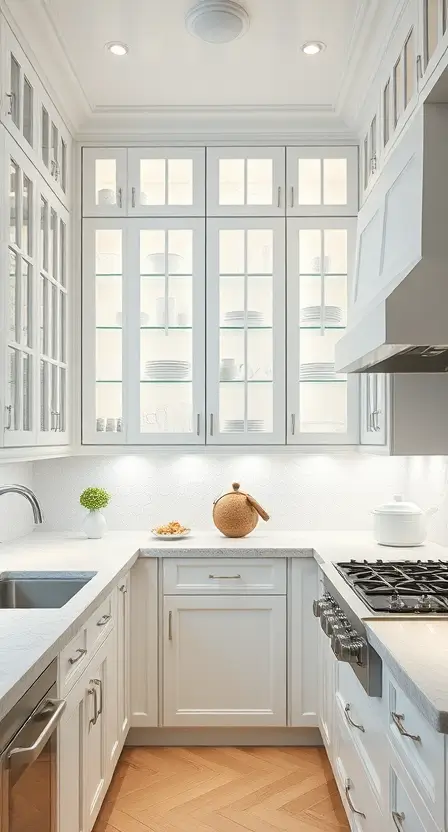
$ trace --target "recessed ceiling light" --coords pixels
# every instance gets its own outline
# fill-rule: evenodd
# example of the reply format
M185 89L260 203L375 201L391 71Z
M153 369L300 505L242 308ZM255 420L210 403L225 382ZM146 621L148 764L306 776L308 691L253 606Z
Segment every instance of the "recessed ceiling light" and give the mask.
M123 56L127 54L130 48L124 43L120 42L111 42L106 44L106 48L115 56Z
M200 0L197 4L190 8L185 17L186 28L190 33L203 40L210 43L228 43L244 35L249 28L250 18L245 8L233 0Z
M323 42L315 41L310 41L302 44L302 51L307 55L315 55L319 53L325 49L325 45Z

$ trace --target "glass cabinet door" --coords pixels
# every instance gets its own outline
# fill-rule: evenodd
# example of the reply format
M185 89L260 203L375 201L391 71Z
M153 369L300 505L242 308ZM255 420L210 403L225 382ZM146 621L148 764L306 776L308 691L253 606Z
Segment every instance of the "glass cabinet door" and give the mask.
M288 443L323 444L358 443L358 417L357 378L335 372L335 346L347 326L348 293L352 270L353 235L355 231L355 219L289 219L287 229L288 251L288 275L287 298L288 313L287 362L288 390Z
M287 148L287 187L286 206L288 215L303 216L311 215L316 216L356 216L358 212L357 172L358 162L358 147L307 147Z
M23 51L7 25L4 23L5 81L6 104L5 119L9 130L26 152L36 147L37 126L35 115L37 103L36 84L37 80L33 70Z
M180 219L131 220L128 241L128 259L131 278L127 286L128 322L126 367L130 382L128 408L129 442L153 444L203 444L205 435L204 412L205 324L204 219Z
M208 216L284 216L285 210L285 149L280 147L252 148L212 148L207 148L207 208Z
M137 148L128 150L128 215L175 216L204 216L205 210L205 148L176 148Z
M207 391L208 410L207 441L212 444L284 444L284 383L285 303L284 221L277 219L236 219L208 220L207 323Z
M83 148L82 159L82 178L83 182L82 201L82 212L84 217L95 216L105 217L118 216L125 216L127 212L127 150L123 148Z
M34 383L36 371L36 343L37 335L34 325L34 314L36 279L36 239L33 224L35 202L37 197L34 171L27 158L12 140L6 139L6 153L7 221L8 225L7 238L7 282L8 288L5 298L7 305L7 346L5 411L3 421L5 446L31 445L35 443L35 394Z

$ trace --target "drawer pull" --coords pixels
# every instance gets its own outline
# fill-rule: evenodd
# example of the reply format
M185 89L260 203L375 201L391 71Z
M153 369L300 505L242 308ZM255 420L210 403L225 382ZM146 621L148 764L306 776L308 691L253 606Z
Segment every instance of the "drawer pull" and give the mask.
M87 650L82 648L78 648L75 653L79 654L75 657L70 657L68 660L71 665L73 665L77 663L83 656L87 654Z
M106 625L109 620L110 620L112 616L109 614L104 614L97 623L97 626L102 626Z
M402 832L402 828L403 830L402 824L405 819L405 815L403 812L399 813L395 811L392 811L392 818L394 822L396 829L400 832Z
M120 586L119 589L123 594L126 594L127 592L127 588L125 584L124 584Z
M209 574L209 579L213 579L220 580L227 579L232 580L241 579L241 575L240 574L234 575L217 575Z
M365 728L360 724L355 723L351 717L350 714L351 707L350 704L346 704L344 711L346 718L347 722L353 727L364 733L365 733Z
M98 705L97 692L96 687L92 687L87 690L88 694L93 696L94 700L94 716L89 719L89 725L95 726L97 722L99 714L98 713Z
M100 695L100 704L98 708L98 712L97 716L101 715L103 711L103 689L102 680L100 679L94 679L90 680L90 682L99 687Z
M170 609L168 619L168 638L171 642L173 638L172 629L172 612Z
M347 802L352 813L366 819L366 814L360 811L355 808L351 799L350 792L352 788L351 782L348 778L345 783L345 793Z
M394 712L391 712L392 719L401 735L409 738L416 742L421 742L421 737L418 735L414 735L406 731L403 725L404 718L406 717L402 714L398 714Z

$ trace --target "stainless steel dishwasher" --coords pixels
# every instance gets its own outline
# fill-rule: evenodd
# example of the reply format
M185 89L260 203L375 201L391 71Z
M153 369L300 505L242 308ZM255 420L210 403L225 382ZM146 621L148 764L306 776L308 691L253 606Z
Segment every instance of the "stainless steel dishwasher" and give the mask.
M0 812L0 832L57 832L57 727L65 707L65 701L56 699L57 664L55 660L41 675L0 724L1 771Z

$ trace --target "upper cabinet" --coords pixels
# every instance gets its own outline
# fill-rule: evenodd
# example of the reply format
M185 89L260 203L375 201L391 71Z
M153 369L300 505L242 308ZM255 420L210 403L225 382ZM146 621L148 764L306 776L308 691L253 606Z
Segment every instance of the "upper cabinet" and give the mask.
M286 204L287 214L293 216L356 216L358 209L358 179L357 175L358 159L358 147L300 147L287 149L287 193Z
M205 148L137 148L133 149L119 148L83 148L83 213L84 217L143 216L204 216L205 210Z
M285 216L285 149L280 147L244 148L235 147L219 148L207 148L207 212L209 216Z
M447 29L448 21L448 4L447 0L420 0L421 6L421 11L420 30L421 34L420 45L421 54L420 73L420 82L422 88L426 83L447 49L448 45L448 33Z
M1 22L1 51L3 87L3 99L1 103L1 119L7 129L64 205L68 206L69 194L70 150L71 139L65 124L43 86L33 67L3 18Z

